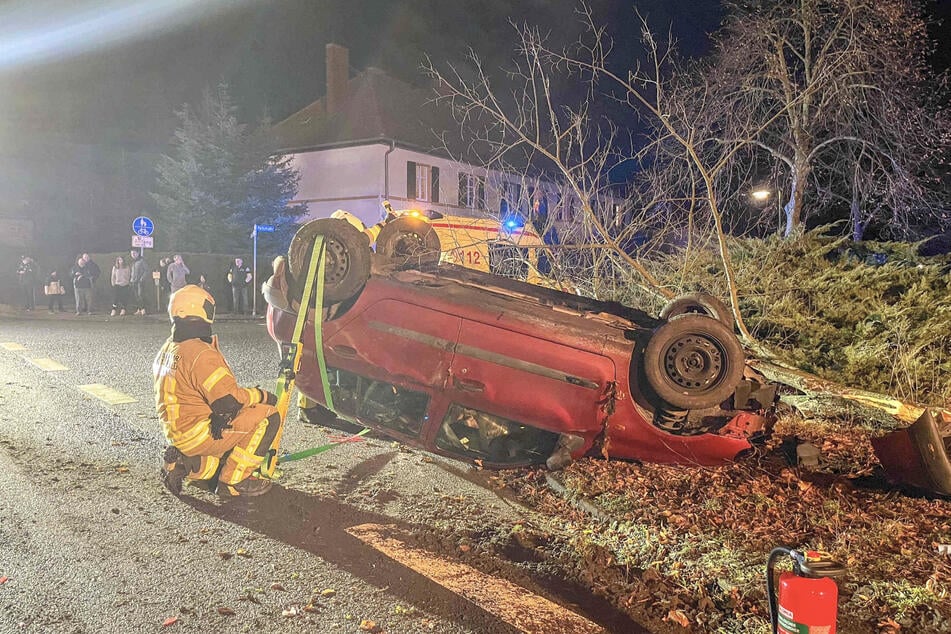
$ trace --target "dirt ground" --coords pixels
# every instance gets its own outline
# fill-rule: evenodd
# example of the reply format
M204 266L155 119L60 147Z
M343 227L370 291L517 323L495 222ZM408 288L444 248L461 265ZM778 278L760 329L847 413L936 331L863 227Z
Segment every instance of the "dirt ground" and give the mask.
M883 479L863 430L791 417L779 423L769 443L758 454L739 463L716 468L652 465L584 458L554 475L544 470L502 472L491 481L552 518L548 526L515 525L490 546L522 560L541 574L563 575L609 599L614 607L656 632L768 632L765 568L768 552L779 545L824 550L848 567L848 576L839 583L839 629L840 633L951 632L951 556L938 547L951 542L951 501L896 490ZM792 465L797 443L810 440L821 450L820 467L809 471Z

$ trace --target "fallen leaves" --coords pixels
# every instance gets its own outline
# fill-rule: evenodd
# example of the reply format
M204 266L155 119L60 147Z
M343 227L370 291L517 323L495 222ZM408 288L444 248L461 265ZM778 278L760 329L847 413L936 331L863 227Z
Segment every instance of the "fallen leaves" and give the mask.
M165 619L162 624L163 627L168 627L178 622L178 618L177 616L173 616Z
M10 580L9 577L5 576L0 576L0 585L2 585L6 583L6 582Z
M362 619L358 628L362 631L369 632L372 634L378 634L383 631L378 624L371 620L367 619Z
M685 613L681 610L670 610L665 620L674 622L684 628L689 628L691 624L689 619Z
M221 615L226 616L235 616L236 612L231 608L226 606L222 606L217 608L217 612Z

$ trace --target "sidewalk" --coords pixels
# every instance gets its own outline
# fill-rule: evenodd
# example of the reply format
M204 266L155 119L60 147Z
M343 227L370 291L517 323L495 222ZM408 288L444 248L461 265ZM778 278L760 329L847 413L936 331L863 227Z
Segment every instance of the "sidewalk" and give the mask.
M82 314L77 316L71 308L60 312L50 313L44 304L29 312L18 306L6 304L0 304L0 318L22 319L26 320L61 321L67 320L86 321L129 321L133 322L143 320L168 322L169 319L167 313L150 313L143 316L128 314L124 316L111 316L108 311L98 311L90 315ZM263 309L260 315L256 316L225 313L216 313L215 322L261 322L266 318Z

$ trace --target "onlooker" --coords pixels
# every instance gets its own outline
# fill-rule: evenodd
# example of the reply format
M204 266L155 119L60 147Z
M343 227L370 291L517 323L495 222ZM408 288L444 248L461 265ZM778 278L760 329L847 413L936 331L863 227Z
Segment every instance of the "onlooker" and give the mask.
M227 276L228 281L231 287L233 300L233 312L237 314L243 314L247 312L248 304L248 287L252 279L252 273L249 267L243 264L242 258L235 258L233 265L229 269Z
M17 269L18 283L21 291L24 307L27 311L32 311L35 307L35 290L37 282L37 273L35 263L31 257L23 255Z
M167 257L163 257L159 263L159 271L160 275L159 280L159 305L156 310L162 313L162 307L167 304L167 301L170 294L170 286L167 275L167 271L168 267L171 262L171 258Z
M172 261L168 266L167 271L167 278L169 282L170 290L173 293L187 285L187 277L190 271L185 264L181 255L175 254Z
M198 277L199 277L198 281L196 285L204 290L210 294L211 294L211 289L206 277L204 273L200 273Z
M97 263L93 261L88 253L83 253L82 256L91 281L89 296L88 311L89 315L93 312L93 308L95 297L95 286L101 274L101 270Z
M48 308L50 313L54 313L54 302L59 312L63 312L63 297L66 292L65 288L59 278L57 271L52 270L47 278L44 288L44 292L48 299Z
M121 316L126 315L126 310L129 300L131 277L131 269L125 262L123 256L118 256L115 260L111 274L111 283L113 290L113 300L112 309L110 315L115 317L117 313Z
M92 278L86 264L84 257L80 256L77 260L76 264L71 268L71 274L75 295L76 311L76 315L80 315L83 311L91 315L92 297Z
M130 283L134 294L135 315L145 315L145 292L148 269L147 263L137 250L133 249L130 251L131 261L131 279Z

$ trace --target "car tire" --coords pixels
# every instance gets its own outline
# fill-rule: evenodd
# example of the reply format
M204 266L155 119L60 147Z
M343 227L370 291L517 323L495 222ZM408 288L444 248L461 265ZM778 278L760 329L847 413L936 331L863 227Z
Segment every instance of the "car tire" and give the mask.
M725 303L710 294L702 293L691 293L676 297L667 304L660 313L661 319L668 320L686 314L699 314L708 316L722 323L730 329L734 327L734 319L731 311Z
M376 239L376 255L386 264L392 264L402 268L418 268L422 266L438 263L441 251L440 239L432 225L423 219L407 216L403 216L384 225Z
M370 275L370 255L368 237L345 220L327 218L312 221L301 227L294 236L288 252L288 287L291 298L299 298L303 293L309 261L316 236L324 236L325 273L323 290L325 302L338 303L348 300L360 291Z
M701 409L718 405L729 397L742 379L745 363L745 355L742 347L730 328L713 318L697 314L684 314L662 325L654 331L644 351L644 369L647 382L661 400L672 407L683 409Z

